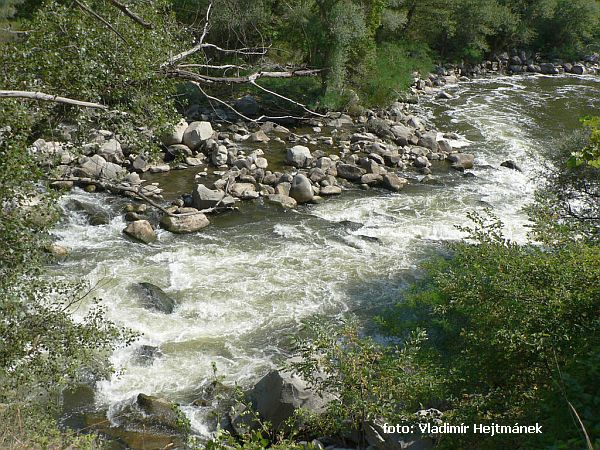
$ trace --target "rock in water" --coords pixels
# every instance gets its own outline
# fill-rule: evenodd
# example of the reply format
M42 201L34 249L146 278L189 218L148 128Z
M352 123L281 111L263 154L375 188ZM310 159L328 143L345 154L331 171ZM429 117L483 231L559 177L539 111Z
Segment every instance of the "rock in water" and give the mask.
M456 169L461 170L469 169L473 168L474 162L474 155L470 154L462 153L455 153L457 154L452 154L448 156L448 161L452 163L452 167Z
M166 146L181 144L183 141L183 136L189 125L183 118L179 123L175 125L171 131L167 132L160 137L162 143Z
M285 420L291 417L296 409L301 408L316 414L323 412L330 399L326 397L324 398L309 389L307 383L297 376L284 372L274 371L270 372L261 379L248 394L254 410L259 414L262 419L271 422L276 429L282 426ZM241 421L239 417L233 420Z
M521 172L522 172L522 170L520 166L515 162L512 160L508 160L501 163L501 166L504 167Z
M312 157L311 153L308 147L297 145L287 150L286 159L286 163L295 167L302 168L309 167Z
M149 221L145 220L136 220L130 224L122 231L127 235L131 237L136 240L147 244L156 241L157 237L155 232L152 226Z
M350 181L357 181L361 179L361 178L366 172L365 170L355 165L342 163L337 165L337 171L338 177L346 179Z
M213 130L210 122L199 121L201 122L192 122L186 129L183 135L183 143L191 149L195 150L205 141L211 138L213 134Z
M173 233L179 234L196 232L208 226L210 222L205 215L194 208L179 208L179 215L171 216L165 214L161 219L160 223L163 228Z
M140 297L142 305L146 308L168 314L172 313L176 302L170 297L159 287L151 283L145 282L134 284L134 288Z
M299 174L293 177L290 189L289 196L295 199L299 203L304 203L309 202L313 199L314 195L311 182L309 180L306 176Z
M291 209L296 208L297 204L296 200L291 197L285 195L279 194L272 194L267 197L268 202L282 207L285 209Z

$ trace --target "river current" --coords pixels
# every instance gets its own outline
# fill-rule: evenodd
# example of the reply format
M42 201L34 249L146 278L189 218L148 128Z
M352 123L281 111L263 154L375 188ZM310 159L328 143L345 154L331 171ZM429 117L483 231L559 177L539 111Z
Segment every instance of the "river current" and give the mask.
M98 407L110 407L141 392L163 396L186 403L212 375L212 362L228 383L249 384L285 358L288 339L303 319L313 315L332 317L353 314L363 318L401 299L403 289L418 275L418 266L425 258L441 250L443 242L464 237L455 226L467 224L466 213L490 207L504 223L507 237L521 241L526 239L528 220L522 208L531 202L540 176L544 153L562 134L578 127L581 115L600 113L600 79L589 77L561 77L529 76L480 80L447 87L454 100L425 100L422 105L439 131L459 133L472 143L467 151L476 154L474 177L464 177L460 172L434 171L436 183L420 183L415 177L401 193L354 190L321 203L286 212L259 205L244 206L240 212L214 218L211 226L197 234L179 236L160 230L158 242L148 246L130 242L123 235L122 201L109 196L75 191L61 201L66 202L72 198L95 203L113 216L108 225L89 226L79 213L69 211L65 221L54 231L59 243L73 250L69 258L51 271L57 276L86 279L96 287L93 294L103 299L110 319L143 334L132 347L117 350L111 358L121 373L97 385L95 399ZM166 315L143 308L130 285L137 282L150 282L161 287L178 302L173 314ZM141 365L132 357L141 345L157 346L161 354L149 365ZM202 413L191 407L185 408L196 432L206 432ZM516 161L523 173L499 166L507 159Z

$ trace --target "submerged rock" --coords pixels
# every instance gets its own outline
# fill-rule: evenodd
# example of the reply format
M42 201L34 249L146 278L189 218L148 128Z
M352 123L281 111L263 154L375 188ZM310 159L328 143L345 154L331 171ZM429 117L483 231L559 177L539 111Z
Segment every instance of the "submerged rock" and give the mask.
M152 283L144 282L133 284L134 289L138 294L142 304L145 308L169 314L173 312L175 304L175 301L160 288Z
M111 218L108 212L107 212L102 208L98 206L91 203L84 202L76 199L70 199L67 204L66 207L71 210L83 213L86 217L89 224L94 226L101 225L105 225L110 223Z
M509 160L502 162L500 165L507 168L521 172L522 172L522 170L520 166L515 162L512 160Z

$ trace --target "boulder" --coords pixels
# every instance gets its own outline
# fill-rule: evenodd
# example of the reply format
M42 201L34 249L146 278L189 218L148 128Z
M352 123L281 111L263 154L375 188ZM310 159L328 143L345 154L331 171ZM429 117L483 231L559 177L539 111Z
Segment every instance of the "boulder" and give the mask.
M240 198L248 198L250 197L255 198L255 196L248 193L257 193L256 190L255 185L251 183L237 183L237 182L231 186L229 192L234 196Z
M410 128L401 124L398 124L391 127L391 131L395 138L395 142L399 145L404 146L408 144L410 138L413 134L413 129Z
M141 172L145 172L149 169L149 165L147 161L147 158L143 155L138 155L134 160L132 164L132 168L137 171Z
M101 144L96 154L102 157L107 161L114 163L123 163L124 156L121 145L116 139L111 139Z
M386 173L383 177L383 185L388 189L395 191L399 191L404 188L404 187L408 182L406 179L398 177L395 173Z
M258 115L260 111L260 106L256 100L250 95L246 95L238 99L234 104L234 108L240 113L246 116L252 117Z
M431 164L426 156L418 156L414 161L413 163L414 167L419 168L426 168L431 166Z
M288 164L298 168L304 168L309 167L312 160L312 156L309 148L301 145L297 145L287 150L286 159L286 164Z
M293 179L291 185L289 195L291 197L298 203L304 203L309 202L313 200L314 194L311 182L307 177L301 174L297 174Z
M182 142L192 150L197 150L203 142L211 138L213 134L213 130L210 122L202 121L192 122L186 129L184 133Z
M555 64L549 63L544 63L540 64L540 70L542 74L546 74L551 75L558 74L559 72L558 68L553 65Z
M580 75L584 75L586 72L586 68L584 65L580 64L574 64L570 72L574 74Z
M268 165L268 161L266 158L262 157L257 157L255 161L256 167L260 169L267 169Z
M337 171L338 177L351 181L358 181L366 172L365 170L353 164L348 164L342 163L337 165Z
M291 187L291 182L279 182L275 187L275 193L287 196L289 196L290 191Z
M214 147L211 153L211 161L214 165L218 167L227 164L228 158L228 152L227 148L223 145L219 145Z
M433 131L425 133L420 137L418 142L418 146L427 148L433 151L437 151L438 146L437 141L437 132Z
M164 215L161 219L160 223L162 227L171 232L179 234L196 232L206 227L210 223L208 219L203 213L199 212L194 208L180 208L179 213L187 215L176 216Z
M101 207L94 204L82 201L75 199L71 199L67 202L66 206L68 209L79 212L84 214L89 224L94 226L101 225L105 225L110 223L111 217L109 213Z
M167 147L167 153L173 158L179 158L192 157L193 153L191 149L187 146L183 144L174 144Z
M469 169L473 168L474 162L474 155L470 154L462 153L456 153L448 156L448 160L452 165L453 168L461 170Z
M370 117L366 124L366 129L367 131L376 135L382 138L393 138L394 134L392 133L390 125L386 120L375 117Z
M327 196L338 195L342 193L342 189L338 186L330 185L321 188L320 193L321 196Z
M157 237L155 232L151 224L146 220L137 220L131 223L122 231L127 235L136 240L147 244L156 241Z
M168 314L173 312L175 305L175 301L160 288L152 283L144 282L136 283L133 287L137 294L139 295L141 303L145 308Z
M297 376L284 372L273 370L262 378L247 395L254 411L256 411L263 420L271 422L275 429L280 428L288 418L292 417L295 410L300 408L316 414L322 413L331 399L322 397L308 387L307 383Z
M161 142L166 146L170 146L180 144L182 144L185 131L186 131L189 125L183 118L182 120L175 125L171 131L167 132L160 136Z
M266 134L264 131L260 130L250 135L249 140L251 142L256 142L265 143L270 141L270 139Z
M520 166L515 162L512 160L509 160L502 162L500 165L507 168L521 172L522 172L522 170Z
M200 210L206 209L214 207L218 204L225 206L231 206L234 202L233 198L225 194L226 192L218 190L211 190L202 184L198 184L192 192L192 206L197 209Z
M297 203L295 199L291 197L285 195L279 194L272 194L267 197L267 201L270 203L275 204L282 207L286 209L292 209L296 207Z

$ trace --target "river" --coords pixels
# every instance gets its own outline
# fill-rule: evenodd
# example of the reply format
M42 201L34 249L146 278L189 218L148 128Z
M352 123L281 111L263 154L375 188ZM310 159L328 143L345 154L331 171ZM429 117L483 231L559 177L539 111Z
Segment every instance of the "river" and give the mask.
M503 220L507 237L521 241L527 238L527 218L522 208L531 202L546 149L565 132L578 128L578 117L600 111L600 79L589 77L556 77L534 76L499 78L469 82L446 88L456 98L449 100L427 100L421 104L439 130L458 132L473 143L468 150L476 155L474 177L463 177L460 172L442 171L433 183L420 183L415 179L400 193L354 190L320 204L285 212L258 204L214 219L210 227L194 235L178 236L159 230L159 242L147 246L131 242L123 237L122 201L108 196L75 191L61 201L73 198L93 202L110 212L113 218L108 225L90 226L75 212L68 212L66 220L55 231L59 244L72 249L72 255L52 271L55 275L70 278L83 277L97 287L93 294L103 299L110 319L144 334L132 347L116 350L111 359L122 370L119 375L97 384L95 401L99 408L110 407L141 392L160 395L186 403L212 375L212 362L229 383L249 384L287 356L287 341L303 319L312 315L330 317L354 314L364 318L401 299L403 289L418 275L418 263L440 250L443 242L463 237L455 226L467 223L466 213L489 207ZM145 280L161 287L178 302L173 314L165 315L142 308L130 285ZM161 355L150 365L140 365L132 356L142 344L159 347ZM184 409L197 433L206 433L202 413L189 406ZM523 167L523 173L498 166L509 158Z

